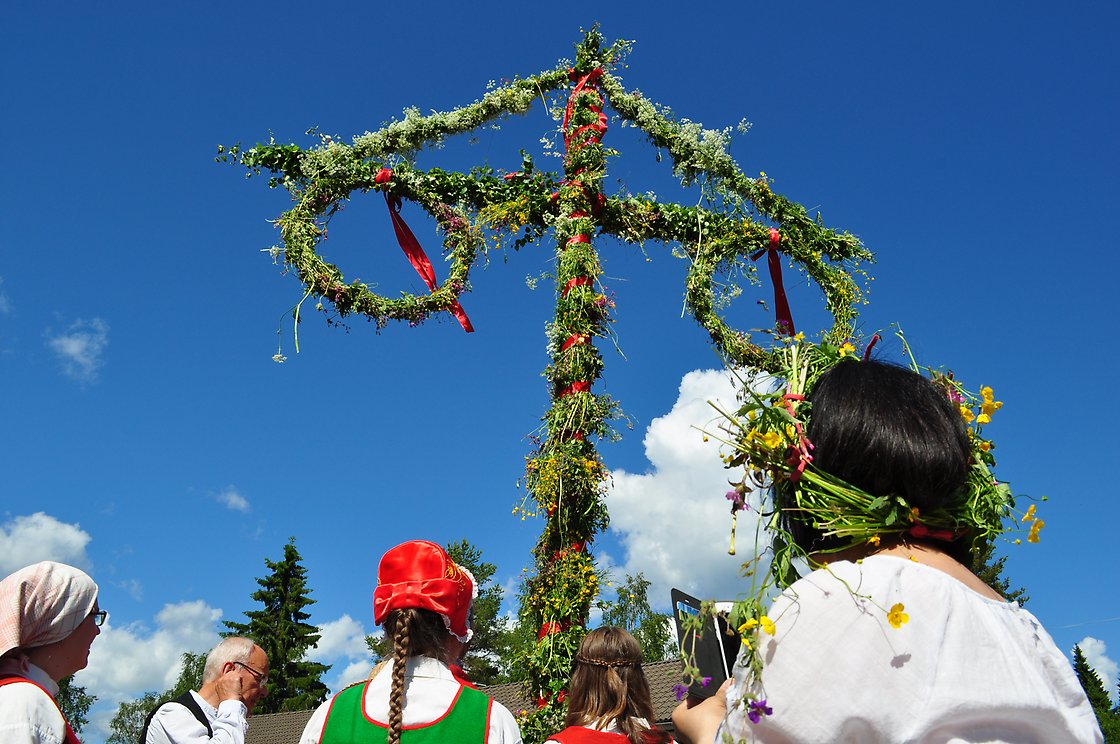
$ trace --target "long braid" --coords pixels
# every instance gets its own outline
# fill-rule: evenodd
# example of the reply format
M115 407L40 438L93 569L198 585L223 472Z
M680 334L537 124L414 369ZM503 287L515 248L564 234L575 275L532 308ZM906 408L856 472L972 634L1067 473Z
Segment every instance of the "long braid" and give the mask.
M405 671L410 652L410 632L416 610L409 608L396 611L394 634L393 638L394 656L392 675L392 684L389 701L389 718L387 744L399 744L402 729L405 677Z

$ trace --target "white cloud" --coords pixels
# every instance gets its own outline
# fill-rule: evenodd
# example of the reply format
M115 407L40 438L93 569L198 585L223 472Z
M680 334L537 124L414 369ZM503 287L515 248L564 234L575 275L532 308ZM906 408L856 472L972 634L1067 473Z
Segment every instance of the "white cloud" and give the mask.
M4 524L0 524L0 576L5 576L23 567L44 560L53 560L86 569L90 563L85 550L92 537L76 524L67 524L41 511L30 515L14 517Z
M9 315L12 311L12 305L6 293L0 290L0 315ZM0 285L3 285L3 278L0 276Z
M1117 677L1120 672L1120 666L1107 655L1107 648L1105 642L1092 637L1085 637L1078 644L1087 662L1095 671L1108 692L1114 706L1118 703Z
M728 555L730 532L730 506L723 496L729 489L728 478L736 474L724 469L719 454L719 443L712 437L707 442L698 428L718 432L719 416L708 401L716 402L725 410L735 410L738 386L730 372L698 369L683 376L678 398L669 413L651 422L643 442L652 470L641 475L619 470L612 472L613 484L607 496L612 532L617 534L626 552L624 561L616 561L621 572L632 574L642 572L651 583L649 597L654 608L667 606L670 588L675 587L704 598L733 599L748 589L739 575L740 564L753 553L754 512L739 512L737 535L737 556Z
M233 485L227 487L217 495L217 500L230 509L242 512L247 512L251 509L249 502L245 497L241 495Z
M110 619L92 645L88 667L76 675L75 682L97 696L98 700L90 711L90 740L109 736L109 723L123 700L136 698L147 691L163 692L175 683L181 669L181 656L184 652L205 653L219 641L217 623L222 614L222 610L209 607L204 601L196 601L165 605L155 618L155 629L151 630L141 623L115 627Z
M350 684L367 678L372 667L371 654L365 642L366 632L362 624L345 613L339 619L325 623L319 626L320 641L306 653L308 658L321 663L332 665L332 672L337 673L327 683L334 693Z
M77 320L65 331L53 336L48 330L46 344L59 357L66 375L82 383L91 383L96 381L99 369L104 365L103 354L108 344L109 325L99 317L91 320Z

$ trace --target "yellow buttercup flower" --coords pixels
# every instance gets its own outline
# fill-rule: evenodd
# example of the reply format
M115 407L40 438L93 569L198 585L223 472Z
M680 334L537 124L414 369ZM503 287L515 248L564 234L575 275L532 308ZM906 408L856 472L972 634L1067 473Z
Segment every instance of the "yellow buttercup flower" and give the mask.
M879 535L873 535L867 542L877 547L880 545L881 539Z
M1045 526L1045 522L1040 519L1035 519L1028 535L1028 542L1035 543L1039 543L1039 531Z
M1022 523L1025 523L1035 518L1036 509L1036 505L1031 504L1024 515L1021 520Z
M759 624L758 620L755 618L750 618L738 627L738 631L741 635L745 635Z
M842 358L855 353L855 347L849 342L845 342L839 349L840 357Z
M986 413L982 413L976 417L977 424L984 425L990 423L991 419L990 415Z
M900 603L895 603L890 609L887 616L888 621L892 627L899 629L904 624L908 623L909 619L909 615L904 612L904 604Z
M974 413L970 408L964 405L960 405L959 408L960 414L965 423L971 423L975 417Z
M763 615L760 622L763 632L771 636L775 635L775 625L772 620L765 615Z

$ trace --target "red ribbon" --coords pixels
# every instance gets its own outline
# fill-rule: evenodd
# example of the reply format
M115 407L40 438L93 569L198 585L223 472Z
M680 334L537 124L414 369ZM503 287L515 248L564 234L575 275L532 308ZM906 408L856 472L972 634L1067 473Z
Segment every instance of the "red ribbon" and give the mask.
M776 229L770 228L770 245L765 249L752 254L751 259L756 261L765 252L768 257L768 263L770 275L774 286L775 302L775 311L777 326L780 332L793 337L795 331L792 316L784 288L780 255L777 249L780 242L780 232Z
M871 352L873 348L881 339L880 335L877 333L873 335L873 336L868 344L865 349L863 356L863 361L868 361L870 357Z
M418 241L399 213L402 205L400 197L385 191L385 198L398 243L413 267L431 291L435 292L438 288L438 283L431 263ZM466 332L471 333L475 330L457 298L451 306L451 311ZM386 184L391 180L392 169L382 168L375 177L375 184Z
M565 397L568 395L578 392L589 392L591 387L591 381L577 381L562 390L557 397Z
M911 527L908 531L911 536L920 539L931 539L946 542L953 542L961 535L949 530L932 530L922 523L918 522Z
M577 243L590 244L590 237L586 234L581 233L575 235L568 239L565 243L565 248L572 244Z
M569 280L562 289L561 296L566 297L569 292L574 288L578 286L591 286L592 282L590 278L586 277L576 277Z
M563 352L576 345L581 345L587 342L587 337L581 334L574 334L569 336L561 347L560 351Z
M542 625L538 635L538 641L549 635L558 633L570 629L571 625L569 621L558 622L550 621L546 621Z

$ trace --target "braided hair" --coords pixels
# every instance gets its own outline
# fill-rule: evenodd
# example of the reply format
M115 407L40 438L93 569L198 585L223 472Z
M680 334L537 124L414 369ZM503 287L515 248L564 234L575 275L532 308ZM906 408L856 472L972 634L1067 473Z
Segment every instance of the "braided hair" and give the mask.
M581 643L575 659L567 696L568 704L565 726L588 726L601 730L613 721L633 744L657 744L673 741L669 735L653 726L654 716L649 686L643 671L641 647L635 638L623 628L601 627L587 634ZM645 725L637 719L645 719Z
M426 656L438 659L446 663L450 661L445 641L448 636L443 620L440 615L429 610L414 608L402 608L389 613L384 624L385 634L393 639L393 666L389 701L388 744L400 744L405 698L405 673L408 659L415 656Z

